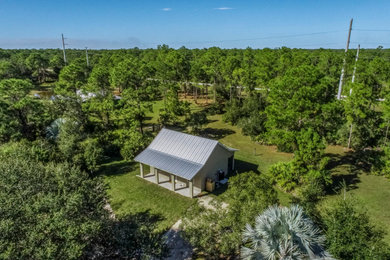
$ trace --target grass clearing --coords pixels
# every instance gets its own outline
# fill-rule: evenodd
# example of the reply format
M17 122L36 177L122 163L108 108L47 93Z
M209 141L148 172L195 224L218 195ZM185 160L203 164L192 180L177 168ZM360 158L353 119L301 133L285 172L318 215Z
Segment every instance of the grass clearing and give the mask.
M359 181L356 185L356 189L351 189L349 192L358 198L366 208L373 222L387 232L386 239L387 243L390 244L390 184L389 180L382 176L369 175L365 174L361 174L359 177Z
M179 219L194 200L177 194L171 191L137 177L139 173L139 164L119 160L103 164L100 172L104 177L105 182L108 186L107 192L110 200L111 207L118 216L150 211L151 214L160 216L162 219L158 225L158 231L163 231L169 228Z
M382 176L369 175L364 173L357 176L355 180L354 184L348 186L347 196L351 195L357 199L363 206L363 210L366 210L373 224L374 224L386 232L385 240L390 246L390 184L389 180ZM335 195L328 195L318 204L318 208L321 209L328 206L337 198L342 195L337 194Z

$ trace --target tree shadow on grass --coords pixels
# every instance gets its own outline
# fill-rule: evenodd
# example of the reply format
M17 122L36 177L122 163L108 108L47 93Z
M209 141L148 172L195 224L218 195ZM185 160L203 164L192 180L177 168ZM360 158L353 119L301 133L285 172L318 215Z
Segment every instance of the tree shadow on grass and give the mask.
M204 137L217 140L225 137L228 135L234 134L236 132L232 130L225 128L220 129L216 128L204 128L200 133L201 136Z
M354 161L355 160L352 154L351 153L347 153L343 155L339 154L326 153L325 156L330 158L330 160L326 168L331 171L333 172L338 167L342 165L354 166Z
M98 175L110 176L117 175L121 175L134 171L136 167L136 163L134 162L129 162L124 160L120 160L117 158L112 158L109 162L100 166L98 173Z
M208 124L213 123L219 121L215 119L208 119L207 122Z
M375 168L379 168L384 165L381 165L382 161L380 158L383 154L383 151L378 150L366 149L368 150L356 151L349 151L343 155L337 154L324 154L330 158L330 162L328 164L327 168L330 170L335 170L336 167L344 165L348 166L350 169L350 171L367 172L371 171L373 167Z
M149 209L143 211L124 215L122 216L118 216L118 221L128 221L137 223L138 225L145 226L153 226L157 227L158 223L165 220L165 217L159 213L152 213Z
M340 154L326 154L330 159L327 168L332 174L332 184L326 190L326 194L335 194L339 193L341 189L346 188L349 190L356 189L357 185L360 181L359 175L364 172L370 172L373 166L377 166L378 163L376 159L381 154L377 151L360 151L358 152L350 151L342 155Z
M148 256L153 259L160 259L169 255L169 249L164 242L164 234L165 230L162 231L157 229L160 222L164 220L164 218L161 214L151 213L149 209L141 212L128 214L129 215L119 216L115 219L111 219L107 224L103 234L101 235L105 238L101 240L103 243L102 247L108 251L100 253L107 256L107 259L140 259L143 257Z
M358 189L357 184L360 183L360 180L357 172L354 173L340 174L332 175L332 184L325 189L326 194L329 195L339 194L341 190L345 187L348 190Z

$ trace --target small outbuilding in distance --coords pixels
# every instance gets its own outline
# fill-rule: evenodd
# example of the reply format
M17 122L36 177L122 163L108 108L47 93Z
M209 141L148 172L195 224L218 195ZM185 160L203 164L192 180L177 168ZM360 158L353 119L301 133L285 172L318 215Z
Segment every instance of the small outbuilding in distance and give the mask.
M217 141L201 137L191 135L163 128L148 147L133 159L140 163L140 177L188 197L193 197L204 191L206 184L206 180L220 181L234 169L234 152L238 150L226 146ZM146 172L145 164L149 166L150 171Z

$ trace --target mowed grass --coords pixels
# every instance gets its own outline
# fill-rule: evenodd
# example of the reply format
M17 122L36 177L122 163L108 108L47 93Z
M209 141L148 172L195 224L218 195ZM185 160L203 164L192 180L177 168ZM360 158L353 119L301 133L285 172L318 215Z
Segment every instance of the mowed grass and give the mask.
M385 240L390 246L390 184L389 180L382 176L369 175L364 173L358 176L356 183L348 187L346 196L354 196L362 206L361 210L366 211L370 218L371 222L382 230L386 232ZM334 201L344 195L342 194L328 195L317 205L320 211L326 207L330 207Z
M171 191L144 180L139 177L139 164L118 160L102 165L101 172L108 187L107 191L112 209L116 215L121 216L132 214L141 213L148 211L152 214L161 217L161 220L158 224L158 231L164 231L171 227L177 220L181 218L184 213L193 202L191 199L177 194Z
M360 202L362 206L362 210L366 210L373 224L379 227L386 232L385 240L390 246L390 181L382 176L371 175L367 172L355 168L347 161L336 166L332 171L334 178L334 188L338 188L337 186L344 180L347 186L346 196L352 196ZM326 151L330 154L328 155L344 158L347 156L348 149L340 146L329 146ZM344 195L339 192L333 194L329 194L320 202L318 206L320 210L324 207L329 206L336 199Z
M369 175L365 174L361 174L359 177L359 181L360 182L356 183L356 188L349 191L349 193L354 195L359 199L367 210L373 222L382 229L386 231L386 240L389 245L390 243L390 181L382 176Z

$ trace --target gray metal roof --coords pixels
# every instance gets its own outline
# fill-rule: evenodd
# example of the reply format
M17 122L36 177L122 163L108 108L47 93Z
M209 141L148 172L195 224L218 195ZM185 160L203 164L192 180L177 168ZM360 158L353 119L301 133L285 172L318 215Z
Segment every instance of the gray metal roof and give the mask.
M163 128L149 146L148 148L168 154L174 156L191 161L197 163L204 164L215 147L218 143L218 141L204 138L183 133Z
M163 128L148 147L133 160L150 165L162 170L176 175L186 179L190 180L196 175L206 162L217 145L220 144L218 141L191 135ZM230 151L234 151L236 150L223 145L221 146Z
M143 163L148 165L153 166L161 170L174 174L183 178L187 180L191 180L196 174L203 166L203 165L186 160L173 156L148 148L145 150L136 157L136 160Z

